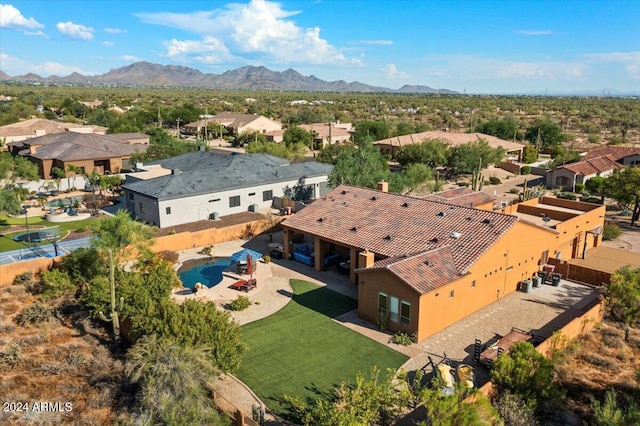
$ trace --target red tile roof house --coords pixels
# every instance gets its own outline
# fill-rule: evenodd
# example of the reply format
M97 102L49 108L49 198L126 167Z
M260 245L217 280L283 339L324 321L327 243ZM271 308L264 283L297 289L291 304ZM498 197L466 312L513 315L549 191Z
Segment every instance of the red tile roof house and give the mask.
M332 190L283 222L285 259L290 259L300 246L307 248L309 261L317 271L329 267L340 257L342 268L348 268L351 282L358 285L358 316L393 331L403 331L420 341L516 290L520 282L531 277L547 262L549 256L578 255L599 244L599 235L594 236L594 230L603 224L604 206L553 199L534 199L513 207L514 214L506 214L386 192L384 181L377 190L341 185ZM546 227L540 219L541 212L553 219ZM294 234L304 234L305 242L294 244Z
M617 147L611 146L604 146L589 151L583 156L582 160L588 160L604 156L611 156L617 162L623 165L627 166L640 165L640 148Z
M576 184L584 184L591 178L597 176L606 177L612 174L615 169L624 168L622 164L618 163L613 155L608 155L604 156L591 158L559 166L547 172L546 177L546 187L553 188L561 187L574 192Z

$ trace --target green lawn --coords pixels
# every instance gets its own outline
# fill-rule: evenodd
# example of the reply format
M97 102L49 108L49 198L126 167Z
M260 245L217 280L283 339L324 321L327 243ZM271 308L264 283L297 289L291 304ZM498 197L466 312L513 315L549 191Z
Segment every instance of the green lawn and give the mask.
M406 356L332 321L334 317L357 308L357 301L306 281L290 280L295 297L282 309L270 317L242 326L243 339L249 347L242 360L242 364L236 375L245 383L276 413L283 415L282 395L288 395L314 399L330 391L344 381L353 381L359 371L368 377L372 367L376 365L383 371L387 368L397 369L407 360Z
M25 226L25 218L13 218L4 214L0 214L0 231L3 235L0 239L0 252L25 248L25 244L14 241L13 237L20 233L26 232L24 230L16 232L8 233L8 225L16 225ZM92 218L78 221L55 223L44 220L42 217L30 217L28 220L29 226L34 226L34 229L59 225L60 229L61 235L66 236L67 232L79 229L86 229L89 223L97 219ZM47 241L39 245L49 244Z

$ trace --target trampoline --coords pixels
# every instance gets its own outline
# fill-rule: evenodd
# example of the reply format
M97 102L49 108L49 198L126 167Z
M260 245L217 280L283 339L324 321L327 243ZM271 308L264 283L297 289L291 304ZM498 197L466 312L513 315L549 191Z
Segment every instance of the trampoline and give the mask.
M47 241L57 237L58 233L52 230L41 230L39 231L34 231L22 233L15 236L12 240L19 242L33 242L37 243L43 241Z

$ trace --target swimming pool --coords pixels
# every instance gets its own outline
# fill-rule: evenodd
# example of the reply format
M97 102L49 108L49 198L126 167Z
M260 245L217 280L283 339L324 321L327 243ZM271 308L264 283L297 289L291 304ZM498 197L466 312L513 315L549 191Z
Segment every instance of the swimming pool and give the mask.
M83 201L84 197L84 195L80 195L76 196L72 196L60 199L53 200L45 203L45 207L50 207L71 206L75 204L76 202L79 203Z
M222 258L208 259L204 258L185 262L178 271L178 275L183 284L183 286L192 289L194 288L196 283L200 282L210 288L214 286L222 281L222 272L235 262L228 258Z

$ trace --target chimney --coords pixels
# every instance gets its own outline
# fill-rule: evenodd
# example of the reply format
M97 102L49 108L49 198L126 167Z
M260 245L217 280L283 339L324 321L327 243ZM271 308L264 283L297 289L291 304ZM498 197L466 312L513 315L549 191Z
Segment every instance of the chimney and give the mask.
M37 147L32 145L30 147L29 145L30 154L35 154L36 152Z
M377 190L384 192L388 192L388 182L382 181L381 181L377 183Z
M367 268L369 268L373 266L375 260L375 256L373 252L369 252L367 249L366 251L358 253L358 267L362 269Z
M176 168L172 169L171 170L171 175L176 175L181 173L181 170Z

